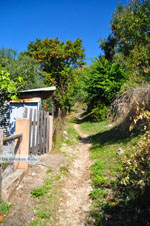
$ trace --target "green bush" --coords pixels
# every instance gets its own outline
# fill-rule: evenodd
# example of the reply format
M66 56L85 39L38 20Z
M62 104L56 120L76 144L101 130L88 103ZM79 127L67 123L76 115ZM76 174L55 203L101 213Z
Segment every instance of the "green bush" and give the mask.
M105 120L107 111L108 109L108 107L102 104L98 104L98 106L96 106L96 107L92 109L92 113L91 117L94 122L96 122L100 120L103 121Z
M133 191L134 193L136 190L136 193L140 192L140 194L145 191L146 187L150 187L150 144L149 146L150 140L150 131L147 131L142 138L141 138L136 147L135 146L131 155L127 157L123 160L124 164L123 173L121 183L126 186L130 186L131 192Z
M123 66L117 63L111 63L103 56L99 59L95 58L95 59L87 72L88 73L88 77L86 87L88 95L87 102L87 112L92 114L91 115L92 119L99 120L104 120L106 116L107 109L111 103L115 96L120 90L121 87L126 80L126 74L125 70Z
M4 202L0 199L0 212L5 215L5 214L9 212L10 206L9 204Z

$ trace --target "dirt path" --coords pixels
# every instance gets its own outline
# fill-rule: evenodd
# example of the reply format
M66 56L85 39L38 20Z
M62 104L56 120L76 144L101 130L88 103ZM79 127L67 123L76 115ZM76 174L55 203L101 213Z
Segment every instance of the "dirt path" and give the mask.
M62 150L67 154L63 155L62 153L55 154L55 153L46 154L40 157L38 163L28 169L24 178L17 190L11 199L11 203L12 207L10 213L6 218L3 225L15 226L22 226L30 224L36 217L36 209L38 208L38 204L37 200L31 197L31 191L35 188L44 184L46 176L47 167L50 166L52 170L55 174L60 173L60 167L68 167L68 159L70 159L69 173L67 175L63 175L64 182L59 189L63 195L61 199L56 207L57 223L47 222L45 226L51 225L56 226L78 226L87 225L87 219L89 218L89 214L91 202L89 195L91 190L90 171L91 160L90 159L90 152L89 150L91 146L88 139L88 135L84 134L80 131L80 127L79 124L75 124L74 127L77 131L81 138L77 144L73 145L63 145Z
M82 133L80 130L79 124L75 124L74 127L78 132L81 138L79 143L73 148L67 149L67 151L70 155L73 154L75 158L69 170L70 174L69 177L66 178L65 183L63 188L64 198L60 206L59 213L60 213L59 218L60 223L58 224L61 226L77 226L88 225L86 224L88 217L89 219L89 214L91 202L89 195L91 190L92 190L91 186L90 175L90 170L89 168L91 164L90 158L90 154L89 150L91 146L88 139L88 135ZM63 147L64 150L66 150L66 147Z
M50 153L39 157L39 159L38 163L34 165L29 167L23 179L10 201L11 205L11 209L9 214L5 219L3 224L1 225L8 226L24 226L29 224L33 225L31 223L35 218L36 220L36 211L38 208L38 200L34 198L31 197L31 193L33 189L39 187L43 185L47 175L47 167L51 167L51 168L55 173L59 173L60 169L61 166L65 166L67 161L67 159L61 154L56 154ZM43 225L46 226L48 225Z

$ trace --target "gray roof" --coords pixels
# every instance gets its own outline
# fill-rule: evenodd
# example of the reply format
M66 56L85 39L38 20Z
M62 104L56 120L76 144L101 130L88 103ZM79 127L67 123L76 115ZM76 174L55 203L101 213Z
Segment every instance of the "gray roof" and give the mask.
M19 92L21 93L32 92L39 92L44 91L42 92L52 91L56 90L56 87L54 86L50 87L40 88L25 90Z

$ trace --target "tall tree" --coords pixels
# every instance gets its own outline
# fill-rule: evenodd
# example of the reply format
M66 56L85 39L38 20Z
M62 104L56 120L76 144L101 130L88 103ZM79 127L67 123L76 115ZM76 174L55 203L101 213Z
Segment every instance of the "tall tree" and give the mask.
M99 59L95 58L92 65L91 65L89 70L88 71L88 77L89 77L87 81L86 87L88 94L87 102L88 108L88 112L92 112L92 118L95 120L104 119L106 114L107 108L111 103L117 93L119 92L122 85L125 82L126 78L126 73L123 66L121 64L117 63L111 63L103 56Z
M109 60L111 63L113 60L113 58L116 53L116 48L117 40L115 36L111 35L109 35L108 38L103 40L101 39L98 41L102 44L100 44L100 48L104 51L105 55L105 58Z
M42 81L42 76L40 71L39 64L33 59L28 56L24 56L21 52L18 56L16 51L12 49L8 49L2 48L0 50L0 63L3 68L6 68L10 75L11 80L14 80L19 77L22 77L22 83L20 83L18 88L19 90L23 89L34 88L40 87L45 85L44 84Z
M101 46L104 51L106 56L112 56L112 51L114 55L113 61L115 60L116 54L121 56L121 61L130 69L130 73L131 77L135 79L138 82L142 81L143 79L150 80L150 47L149 49L150 43L150 0L133 0L135 1L130 1L128 5L126 6L119 5L114 13L111 23L112 32L111 37L111 41L109 38L101 42ZM115 39L115 43L111 42ZM115 49L115 55L114 51Z
M18 89L18 88L21 84L23 81L22 77L20 77L20 76L13 80L12 81L11 76L5 68L2 68L0 65L0 96L1 100L0 102L1 104L3 98L5 100L6 97L9 97L11 99L17 99Z
M85 63L84 62L85 53L84 55L84 49L82 46L82 40L77 38L74 42L67 40L66 43L59 40L58 38L54 39L50 38L50 39L47 38L43 40L37 38L35 42L29 42L28 49L25 54L37 60L38 64L39 62L44 73L43 72L45 82L48 86L54 84L57 88L54 96L56 107L66 108L70 108L71 104L71 98L74 92L75 73L72 72L78 67L82 67Z

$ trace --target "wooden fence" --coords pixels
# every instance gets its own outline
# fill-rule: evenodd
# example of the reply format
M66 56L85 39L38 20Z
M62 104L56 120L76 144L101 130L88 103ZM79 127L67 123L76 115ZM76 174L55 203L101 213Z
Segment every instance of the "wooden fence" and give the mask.
M49 113L46 112L42 110L31 109L25 108L25 110L24 117L29 119L30 121L30 125L29 144L29 154L41 155L45 153L49 152L49 141L50 143L49 136L50 138L49 131L50 126Z

